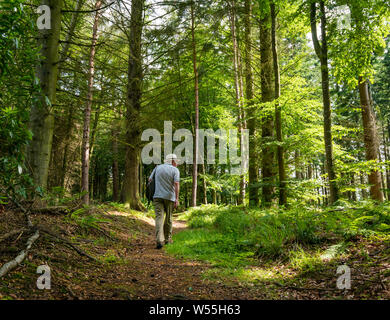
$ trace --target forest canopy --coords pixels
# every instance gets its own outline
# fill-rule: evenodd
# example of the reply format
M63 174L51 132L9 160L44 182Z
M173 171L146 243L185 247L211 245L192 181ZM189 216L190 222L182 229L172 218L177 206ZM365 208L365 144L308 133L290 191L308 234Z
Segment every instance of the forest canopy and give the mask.
M186 129L193 134L193 146L200 144L196 129L237 130L237 138L229 139L229 147L236 147L243 156L246 147L249 169L232 175L231 155L225 163L217 162L210 164L204 158L195 166L189 160L181 166L184 187L180 200L184 207L208 203L243 204L257 206L286 205L297 202L324 205L343 199L354 201L369 198L382 201L388 197L390 180L388 147L390 131L388 105L389 5L384 1L142 1L49 1L51 28L41 30L37 24L47 12L37 9L40 1L5 0L2 5L1 24L1 173L4 192L12 185L12 193L34 198L54 190L67 195L79 193L86 205L91 201L121 201L135 209L142 209L146 180L155 164L145 164L141 157L141 151L148 141L141 141L141 134L148 129L154 129L164 136L164 123L171 121L173 130ZM167 141L162 139L160 149L165 151ZM191 159L200 150L191 149ZM173 141L173 149L181 141Z

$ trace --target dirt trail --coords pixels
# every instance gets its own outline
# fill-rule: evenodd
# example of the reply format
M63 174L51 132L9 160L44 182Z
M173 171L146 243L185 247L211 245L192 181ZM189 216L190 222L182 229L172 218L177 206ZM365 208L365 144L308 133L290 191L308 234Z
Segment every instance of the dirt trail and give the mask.
M158 250L155 248L154 227L154 219L143 218L143 220L148 223L143 226L148 236L135 240L127 250L127 254L131 261L126 268L131 279L126 279L126 282L131 281L133 288L137 288L134 294L136 299L244 299L248 298L248 288L229 286L223 283L213 282L203 279L202 273L211 267L205 263L192 261L187 261L170 256L163 250ZM175 220L173 224L173 234L180 232L186 228L186 222ZM253 293L251 298L254 298Z
M250 288L237 285L228 285L220 281L205 280L202 274L212 267L206 263L186 260L168 255L164 249L158 251L155 247L155 237L154 218L136 217L128 213L108 210L101 216L106 219L105 231L115 231L115 238L105 238L99 233L93 234L91 228L86 234L83 228L60 216L44 215L33 215L34 224L38 224L54 230L72 241L81 248L103 262L93 263L84 257L80 257L76 252L44 235L37 240L26 260L14 270L5 276L0 284L0 299L78 299L82 300L131 299L258 299L264 298L260 288ZM19 238L0 243L0 265L10 260L23 246L28 236L24 234ZM0 215L0 234L18 228L24 224L21 216L10 211ZM37 277L37 267L44 264L51 268L51 290L39 290L36 285ZM175 220L173 224L174 234L187 228L185 222Z
M55 231L98 259L98 264L80 256L73 250L44 235L37 240L27 258L21 265L4 277L0 283L0 299L75 299L86 300L129 299L155 299L159 300L182 299L238 300L257 299L312 299L331 298L326 291L316 289L317 284L311 283L312 289L297 290L273 285L268 281L259 281L245 284L231 278L227 281L207 278L203 275L213 267L204 262L188 260L170 255L164 250L156 250L154 219L146 217L136 217L133 213L104 209L95 211L103 219L100 226L105 232L91 228L85 229L73 221L60 216L46 215L32 215L34 223ZM22 234L6 242L0 243L0 264L7 262L23 247L28 235ZM10 211L0 215L0 234L23 226L22 216ZM36 285L37 277L37 267L44 264L50 266L52 277L50 290L39 290ZM173 234L183 231L186 227L186 222L175 220L173 224Z

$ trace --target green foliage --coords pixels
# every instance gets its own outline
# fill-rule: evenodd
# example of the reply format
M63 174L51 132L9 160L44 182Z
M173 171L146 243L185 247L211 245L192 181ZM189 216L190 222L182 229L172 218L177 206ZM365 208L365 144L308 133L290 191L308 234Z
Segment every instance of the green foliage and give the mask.
M290 264L293 268L302 272L303 273L310 273L316 271L317 271L323 267L323 262L319 257L318 252L317 254L313 254L304 250L300 247L297 248L299 249L290 251L289 256L289 260Z
M72 212L67 215L67 220L70 222L74 222L83 229L87 231L91 229L101 230L100 224L102 223L109 222L107 219L103 219L103 218L90 212L87 207L82 207Z
M31 102L35 99L39 89L38 83L34 72L38 57L38 49L35 42L34 35L35 19L30 10L25 10L22 0L3 0L0 5L0 186L12 186L13 192L22 197L26 197L26 187L31 186L31 180L27 173L27 169L24 164L26 144L31 140L32 136L28 129L29 109Z
M330 259L344 250L345 244L339 242L347 241L357 236L390 237L389 223L390 219L390 203L379 205L369 202L363 203L357 208L351 208L347 203L339 202L337 209L321 210L296 206L286 211L278 210L262 210L256 209L250 210L239 207L219 207L211 205L189 210L180 218L187 219L191 230L185 231L175 236L175 242L167 248L168 252L179 255L209 261L218 264L223 263L231 266L249 263L254 257L271 258L280 257L286 259L292 259L297 267L307 270L312 270L322 260ZM314 256L302 251L304 247L313 247L338 241L338 244L323 252L318 251ZM303 263L307 266L297 266Z
M347 2L351 18L351 28L338 28L335 22L331 30L330 44L332 61L334 73L340 83L345 83L354 89L358 84L359 75L366 79L373 80L374 70L372 62L373 55L381 54L386 46L385 39L390 31L390 27L388 22L389 12L388 4L380 0L352 0ZM343 6L346 1L340 1Z
M64 188L60 187L53 187L51 190L42 195L42 201L46 202L49 206L58 206L77 207L79 204L81 199L85 193L86 192L74 193L70 195L66 194L66 192Z

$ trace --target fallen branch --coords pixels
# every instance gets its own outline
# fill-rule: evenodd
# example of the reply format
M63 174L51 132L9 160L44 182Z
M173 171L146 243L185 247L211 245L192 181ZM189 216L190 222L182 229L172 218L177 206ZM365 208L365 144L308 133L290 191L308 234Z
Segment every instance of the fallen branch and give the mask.
M40 226L36 227L42 232L48 235L61 241L70 247L74 250L79 254L88 258L93 261L97 262L99 261L95 258L87 254L87 253L80 249L68 240L64 238L63 238L55 233Z
M32 213L51 214L67 214L69 209L65 206L55 206L51 207L35 208L33 208L31 209Z
M8 233L4 234L5 235L0 236L0 242L2 242L15 235L25 231L30 230L26 228L20 228L22 229L17 229Z
M39 230L36 230L34 234L28 239L26 244L26 248L20 252L18 256L14 259L10 261L3 265L0 269L0 278L2 277L21 263L25 258L33 243L38 239L40 235Z

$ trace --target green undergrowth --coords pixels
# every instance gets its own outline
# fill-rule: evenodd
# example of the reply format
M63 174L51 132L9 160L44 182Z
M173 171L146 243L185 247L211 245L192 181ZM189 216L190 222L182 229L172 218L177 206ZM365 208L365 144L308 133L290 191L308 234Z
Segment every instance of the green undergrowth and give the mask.
M253 281L261 279L286 279L288 273L283 275L287 268L303 275L320 271L338 260L347 258L349 247L355 240L361 238L381 240L389 239L390 229L390 202L380 205L370 202L363 202L353 204L345 202L339 202L337 206L326 209L303 207L293 207L286 210L269 209L265 210L240 207L221 207L213 205L209 205L193 208L182 214L179 218L187 221L189 229L174 235L174 243L166 247L167 252L182 258L206 261L214 267L207 272L206 276L213 277L218 276L236 278L245 281ZM279 276L274 273L281 266Z
M100 205L97 207L108 210L115 210L123 212L126 212L136 217L154 217L154 211L152 206L150 205L145 205L148 203L144 203L145 209L145 211L139 211L130 209L125 205L121 203L115 202L109 202Z

